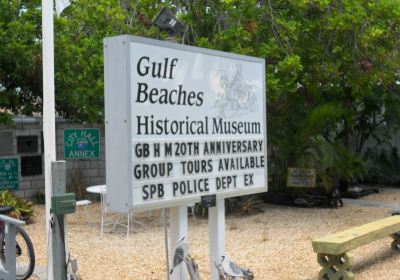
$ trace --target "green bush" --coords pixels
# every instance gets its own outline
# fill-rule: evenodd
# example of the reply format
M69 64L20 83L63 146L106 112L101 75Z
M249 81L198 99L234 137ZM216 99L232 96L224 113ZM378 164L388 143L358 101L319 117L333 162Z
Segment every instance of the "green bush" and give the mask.
M363 178L365 174L365 170L363 160L356 154L351 153L343 146L331 142L321 136L313 138L313 141L310 141L309 148L305 151L304 162L304 166L316 169L318 177L322 180L326 193L330 194L339 186L339 182L345 182L348 184Z
M32 203L22 198L15 195L9 191L1 191L0 194L0 205L7 206L12 206L15 208L13 212L10 213L10 216L17 219L23 220L28 223L30 219L33 214Z

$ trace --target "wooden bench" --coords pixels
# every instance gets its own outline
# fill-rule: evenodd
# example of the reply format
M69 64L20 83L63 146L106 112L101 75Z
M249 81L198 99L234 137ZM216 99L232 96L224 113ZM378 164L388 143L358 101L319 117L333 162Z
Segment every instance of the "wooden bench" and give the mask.
M312 241L313 250L317 255L318 263L323 267L319 273L318 279L323 280L329 280L333 279L344 280L355 279L354 275L350 270L353 264L353 257L347 252L349 251L384 237L390 236L394 239L391 245L392 248L400 248L400 234L395 234L400 232L400 215L395 215L357 227L330 235L323 238L317 239Z

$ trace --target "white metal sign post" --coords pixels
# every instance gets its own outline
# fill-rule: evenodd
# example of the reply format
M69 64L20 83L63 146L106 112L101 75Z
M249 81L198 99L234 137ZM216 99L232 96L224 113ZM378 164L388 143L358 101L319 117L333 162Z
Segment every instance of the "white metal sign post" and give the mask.
M178 206L169 208L170 218L170 222L171 232L170 236L171 240L170 249L171 258L170 259L172 263L173 259L173 255L176 247L176 242L184 236L187 237L188 233L187 205L182 206ZM170 276L170 280L183 280L188 279L188 273L185 265L181 265L176 269L174 269L173 274Z
M53 0L42 0L42 29L43 61L43 134L44 142L45 182L46 216L46 235L48 240L47 255L47 273L48 279L53 279L53 247L51 238L49 238L47 233L50 231L50 210L51 206L52 184L51 162L56 160L55 127L55 121L54 72L54 43L53 20Z
M216 202L216 206L209 208L209 231L210 263L210 268L211 278L209 279L215 280L219 279L218 271L214 263L221 261L221 256L227 255L225 253L225 207L224 198L219 198Z
M218 262L224 251L224 198L267 191L265 81L265 67L263 59L244 56L137 37L124 35L105 39L105 85L107 202L110 209L117 212L139 211L171 207L172 245L187 232L187 204L200 201L203 196L214 196L218 205L210 210L210 243L212 257Z

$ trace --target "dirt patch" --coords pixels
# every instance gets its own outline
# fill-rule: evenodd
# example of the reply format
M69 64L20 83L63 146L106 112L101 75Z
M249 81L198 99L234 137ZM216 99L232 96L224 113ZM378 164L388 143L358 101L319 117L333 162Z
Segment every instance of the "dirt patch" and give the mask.
M338 209L312 209L281 206L266 204L264 213L253 216L226 217L226 254L239 265L250 268L255 273L255 279L281 279L286 280L317 279L319 268L311 244L312 239L386 217L391 214L387 209L369 208L347 205ZM167 279L166 274L163 230L159 211L147 212L134 216L145 225L141 227L134 224L133 232L127 240L124 228L117 229L116 233L108 233L100 238L100 203L95 203L87 208L89 219L84 215L82 209L78 209L76 214L68 215L68 240L71 254L78 259L79 269L83 279L150 279ZM385 238L353 251L355 264L354 271L358 279L400 279L400 252L390 249L390 238ZM198 217L196 222L189 216L189 249L199 266L202 279L209 279L209 249L207 220ZM44 207L35 206L34 224L25 226L34 243L38 264L46 264L46 248ZM382 193L369 196L368 200L378 200L395 202L400 201L400 193Z

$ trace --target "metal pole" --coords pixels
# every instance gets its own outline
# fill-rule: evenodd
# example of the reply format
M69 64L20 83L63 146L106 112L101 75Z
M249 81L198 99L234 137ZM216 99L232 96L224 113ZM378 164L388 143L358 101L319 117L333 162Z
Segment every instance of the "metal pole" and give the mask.
M45 215L46 219L46 234L48 247L47 250L47 279L53 280L53 266L52 241L48 234L51 230L50 225L51 191L52 185L51 162L56 160L55 127L55 112L54 89L54 44L53 21L53 0L42 0L42 44L43 50L42 54L43 60L43 129L44 147L45 177L45 197L46 211Z
M13 224L9 223L5 223L5 233L6 233L4 237L5 239L5 255L6 257L5 262L5 267L9 275L9 279L16 279L16 238L16 226Z
M211 272L210 280L218 280L219 278L218 271L216 267L214 262L220 263L221 257L225 255L225 203L224 198L218 198L216 201L216 207L209 207L209 215L208 219L209 227L210 263L210 274Z
M66 259L66 231L64 219L64 215L60 214L53 214L55 221L52 230L53 257L53 279L58 280L67 280ZM66 161L55 161L51 163L52 167L52 191L53 195L67 192L66 191Z
M170 271L169 258L168 241L168 229L166 213L166 208L163 208L162 211L163 220L164 230L164 238L165 248L166 258L167 276L167 280L170 280Z
M173 256L176 247L177 241L183 237L187 238L188 234L188 224L187 209L187 205L174 207L169 208L170 217L171 237L170 248L171 256L170 260L174 260ZM170 278L172 280L188 280L188 272L183 262L179 267L175 269Z
M182 238L182 237L186 237L188 241L188 218L187 205L182 206L178 206L169 208L170 212L170 216L171 238L170 249L171 247L170 253L174 254L176 246L176 242ZM185 265L180 265L180 267L174 271L170 278L172 280L184 280L188 279L188 272ZM175 38L169 37L164 41L177 42ZM170 260L173 260L174 255L172 255Z

